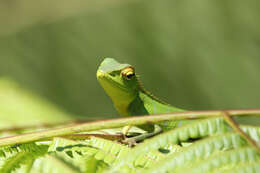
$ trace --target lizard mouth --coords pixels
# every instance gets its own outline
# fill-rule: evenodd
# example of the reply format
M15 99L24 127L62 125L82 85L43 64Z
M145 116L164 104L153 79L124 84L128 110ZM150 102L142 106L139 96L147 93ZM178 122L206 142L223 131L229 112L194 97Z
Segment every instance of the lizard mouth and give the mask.
M105 80L107 82L111 85L115 87L115 88L119 88L124 91L127 92L128 92L128 89L119 83L114 80L113 79L113 78L108 75L106 75L106 73L99 71L97 73L97 78L100 82L102 85L102 80Z

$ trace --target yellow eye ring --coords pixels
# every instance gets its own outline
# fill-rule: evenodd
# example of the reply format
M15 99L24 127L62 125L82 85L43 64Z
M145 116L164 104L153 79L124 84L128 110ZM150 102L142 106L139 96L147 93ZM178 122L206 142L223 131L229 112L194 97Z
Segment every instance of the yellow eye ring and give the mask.
M126 77L126 79L130 80L135 74L133 73L135 72L130 72L125 75Z
M135 73L133 68L131 67L127 67L129 68L124 69L121 74L123 74L121 75L127 79L127 80L131 80L134 75L135 77Z

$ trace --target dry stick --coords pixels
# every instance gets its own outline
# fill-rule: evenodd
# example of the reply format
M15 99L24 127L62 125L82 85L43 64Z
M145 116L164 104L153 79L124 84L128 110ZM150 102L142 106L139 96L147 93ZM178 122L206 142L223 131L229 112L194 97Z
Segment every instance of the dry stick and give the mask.
M64 125L75 124L80 124L93 121L96 120L102 120L99 118L94 118L96 119L90 118L86 118L88 119L74 119L70 121L59 122L53 123L43 123L31 125L23 125L13 126L5 128L0 128L0 133L7 132L12 132L26 130L30 129L43 128L50 128Z
M243 137L247 140L249 144L251 144L260 154L260 148L257 144L256 141L255 141L250 137L243 131L241 129L237 123L232 119L227 111L223 111L222 113L224 117L224 118L229 125Z
M0 147L10 145L19 144L48 139L59 136L63 136L81 132L91 131L103 129L114 128L130 125L139 125L149 123L156 123L162 121L169 120L173 120L194 119L201 118L216 117L223 116L223 111L192 111L190 112L185 112L165 114L133 117L105 120L99 121L95 121L87 123L72 125L67 126L48 130L44 130L36 132L28 133L23 134L9 137L0 138ZM253 109L249 110L227 110L230 116L251 115L260 116L260 109Z
M89 121L73 120L69 122L65 122L51 123L45 123L33 125L16 126L5 128L0 128L0 133L7 132L19 131L31 129L40 128L49 128L57 126L67 125L72 124L77 124L89 122Z
M97 137L110 140L122 140L124 139L124 135L122 134L70 134L72 135L61 136L68 139L77 140L91 139L89 138L93 137Z

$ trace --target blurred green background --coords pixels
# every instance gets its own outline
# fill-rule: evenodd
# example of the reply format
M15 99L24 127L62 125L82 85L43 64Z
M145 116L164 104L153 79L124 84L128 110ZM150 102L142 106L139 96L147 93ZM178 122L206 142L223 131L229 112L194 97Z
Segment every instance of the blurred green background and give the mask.
M65 0L12 1L2 0L0 4L0 76L4 78L0 84L0 117L3 121L6 117L18 116L22 122L28 114L33 115L26 122L30 119L63 119L58 114L74 115L79 117L100 118L106 118L115 117L117 114L110 100L98 83L95 74L98 66L104 57L114 57L119 61L134 65L146 88L159 97L173 105L190 110L252 108L260 108L260 83L259 79L260 71L260 2L256 0L245 1L241 0L220 0L208 1L204 0L194 1L166 0L135 1L103 0L96 1L82 0L71 1ZM38 97L55 111L47 111L42 106L42 102L36 105L37 109L31 110L38 102L32 103L22 106L26 101L22 100L14 103L12 99L19 100L20 96L17 92L33 93L33 97ZM14 88L13 94L8 94L9 88ZM16 109L15 105L20 105L20 109ZM27 112L20 111L27 108Z

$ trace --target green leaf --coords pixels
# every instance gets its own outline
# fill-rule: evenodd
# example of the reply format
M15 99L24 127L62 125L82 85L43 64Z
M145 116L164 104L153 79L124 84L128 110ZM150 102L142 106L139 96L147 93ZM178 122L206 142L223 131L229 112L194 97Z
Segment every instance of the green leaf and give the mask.
M16 150L11 149L11 147L9 151L7 151L7 147L3 152L9 152L7 157L6 153L5 156L6 158L1 159L2 165L1 163L0 172L3 173L9 173L14 170L18 168L23 164L26 164L31 165L34 161L36 159L46 154L48 149L48 146L44 145L37 145L33 143L31 144L24 144L18 147L16 147Z
M258 173L260 169L260 162L258 159L258 161L247 164L249 163L245 163L239 164L234 168L234 167L228 169L222 170L217 170L214 172L219 173Z
M36 143L27 143L25 144L19 144L11 146L1 147L0 148L0 157L5 157L11 154L17 153L20 152L28 152L35 153L39 152L42 153L47 152L45 151L49 148L48 147L47 145L39 145L41 144L37 145Z
M31 169L30 168L30 173L79 173L80 171L80 169L73 167L74 166L70 163L65 161L59 157L54 154L49 154L35 160L33 165Z
M22 88L14 82L7 79L0 79L0 128L20 125L29 125L45 123L63 122L71 119L70 116L56 106L41 98L31 93Z
M185 169L180 170L179 172L187 172L185 171L192 173L211 172L218 170L222 170L235 168L239 163L249 164L259 160L260 159L260 155L254 148L250 147L242 147L244 148L240 148L224 152L225 153L219 153L215 155L212 155L209 159L199 162L200 163L194 162L192 163L189 169L185 170Z
M166 148L168 145L177 144L181 142L187 141L190 139L196 139L206 137L210 135L212 135L225 132L227 131L226 125L223 118L210 118L205 120L195 121L193 122L184 126L166 132L156 136L150 139L145 140L145 141L134 148L130 156L123 156L127 159L123 159L116 161L111 170L111 172L120 170L125 164L130 165L134 164L134 161L139 159L137 158L140 157L140 153L148 153L151 151L157 150L161 148Z
M72 153L72 157L75 153L79 153L84 156L84 155L93 156L95 159L104 161L105 163L110 165L111 164L119 157L123 154L129 152L130 150L129 148L120 144L107 140L99 138L93 137L92 136L89 140L83 141L75 141L62 138L55 138L53 142L50 146L49 151L66 152L71 151Z
M106 171L108 167L103 161L95 159L94 157L88 157L86 161L86 168L85 172L88 173L88 172L91 173L100 173L104 171L105 169Z
M260 141L260 127L254 126L249 126L241 125L240 128L248 135L254 140L258 142Z
M182 151L175 154L171 154L164 159L150 167L148 171L146 172L162 172L173 171L177 169L181 170L182 169L186 167L190 164L196 161L204 160L211 156L212 154L227 150L229 150L233 148L238 148L247 144L245 140L237 134L235 133L226 133L228 134L223 134L206 138L207 139L200 140L196 142L188 147L184 148Z

